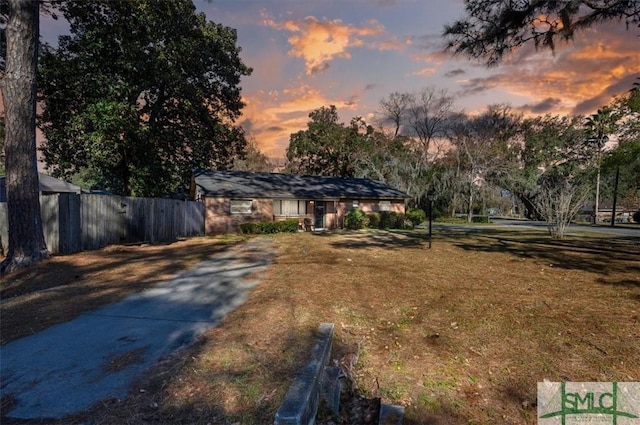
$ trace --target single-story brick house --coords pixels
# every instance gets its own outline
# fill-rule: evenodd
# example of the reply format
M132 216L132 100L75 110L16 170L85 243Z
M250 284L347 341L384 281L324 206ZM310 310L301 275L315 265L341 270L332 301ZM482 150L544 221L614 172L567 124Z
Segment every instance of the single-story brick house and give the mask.
M334 229L343 227L344 216L350 209L359 208L366 212L394 211L400 213L405 213L405 202L408 195L386 184L368 179L309 176L275 173L262 173L197 169L194 173L191 186L191 198L205 203L205 234L237 232L240 224L245 222L272 221L296 218L302 224L305 218L311 219L315 229Z

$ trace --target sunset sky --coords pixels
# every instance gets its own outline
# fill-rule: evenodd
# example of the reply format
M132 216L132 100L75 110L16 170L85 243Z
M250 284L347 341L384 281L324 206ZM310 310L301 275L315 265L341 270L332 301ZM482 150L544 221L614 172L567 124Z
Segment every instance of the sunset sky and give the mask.
M416 91L429 86L448 90L456 99L457 108L473 113L492 103L507 103L527 114L588 114L611 101L612 96L629 90L640 73L640 28L626 28L624 23L610 23L577 35L572 42L559 44L555 55L546 50L536 52L532 46L518 50L500 66L489 69L479 63L443 52L444 40L440 37L444 26L463 15L463 1L458 0L196 0L196 6L211 20L237 29L242 60L255 71L242 80L243 96L247 105L240 123L264 153L271 157L283 157L291 133L306 128L309 111L323 106L336 105L342 121L348 123L352 117L361 116L370 121L381 99L395 91ZM42 22L43 37L60 30L57 23Z

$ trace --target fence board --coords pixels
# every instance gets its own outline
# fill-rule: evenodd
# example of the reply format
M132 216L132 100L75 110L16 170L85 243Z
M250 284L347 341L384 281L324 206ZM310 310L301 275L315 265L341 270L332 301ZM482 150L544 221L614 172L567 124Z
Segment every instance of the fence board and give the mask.
M50 252L55 253L61 252L60 249L61 245L60 240L60 231L59 220L60 216L59 212L59 195L40 196L41 216L45 242Z
M6 202L0 202L0 244L5 255L8 249L8 219L7 206Z
M144 242L170 242L179 237L194 236L204 234L204 206L201 202L154 198L141 198L88 194L60 194L40 196L43 230L48 249L52 253L70 253L82 250L93 250L110 244ZM6 251L8 245L8 229L6 203L0 203L0 237Z
M80 203L80 194L65 193L58 195L59 213L59 252L67 253L70 252L76 252L81 250Z

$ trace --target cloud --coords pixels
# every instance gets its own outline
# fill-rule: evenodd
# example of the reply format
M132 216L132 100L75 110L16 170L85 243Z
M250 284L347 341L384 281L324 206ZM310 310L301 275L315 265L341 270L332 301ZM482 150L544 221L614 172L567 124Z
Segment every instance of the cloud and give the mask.
M484 78L476 78L465 80L458 81L462 87L460 91L455 92L458 97L464 97L476 95L490 90L495 87L498 86L503 75Z
M467 72L460 68L458 68L453 70L452 70L445 73L444 76L448 78L451 78L463 75Z
M278 126L270 126L265 129L266 132L280 132L284 130L284 127Z
M323 106L335 105L339 111L356 109L359 103L359 98L353 95L342 98L329 98L321 91L303 83L299 83L296 85L292 85L281 91L258 91L246 95L243 99L247 105L243 110L243 120L238 123L244 127L248 136L255 137L261 151L270 157L283 157L289 142L290 135L307 127L310 112Z
M609 104L614 96L624 93L630 90L640 77L640 73L636 74L631 74L625 76L616 82L604 88L601 92L590 98L576 105L572 112L573 114L582 115L591 113L603 106Z
M363 46L364 42L362 38L380 35L384 32L384 27L376 21L369 21L362 27L346 24L339 20L327 20L321 21L311 15L302 20L290 20L278 22L264 15L263 20L265 25L278 30L293 33L288 39L291 48L288 53L292 57L304 58L307 75L312 75L327 69L330 61L336 58L351 59L350 49Z
M625 30L623 25L603 25L589 30L580 38L576 37L573 43L557 47L555 54L547 50L537 51L531 46L517 51L488 76L460 81L461 89L456 93L462 97L475 95L491 90L498 89L511 94L535 100L523 107L544 109L545 103L551 99L561 99L556 104L555 113L587 114L611 102L613 96L624 92L631 88L633 81L640 73L640 52L637 48L638 30Z
M435 74L437 72L437 68L427 67L410 73L409 72L408 76L427 76Z
M539 102L532 104L526 104L519 107L518 109L524 112L530 112L536 114L544 114L550 112L562 104L562 99L549 97Z
M371 43L370 47L377 50L384 51L401 51L412 45L412 39L410 38L401 39L397 37L393 37L379 42L375 42Z

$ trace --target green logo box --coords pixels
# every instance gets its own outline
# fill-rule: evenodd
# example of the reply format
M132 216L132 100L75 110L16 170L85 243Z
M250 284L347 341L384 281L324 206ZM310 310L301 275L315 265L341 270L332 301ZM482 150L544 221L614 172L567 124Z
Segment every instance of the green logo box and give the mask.
M596 424L627 425L640 425L640 382L539 382L537 387L538 425L571 425Z

